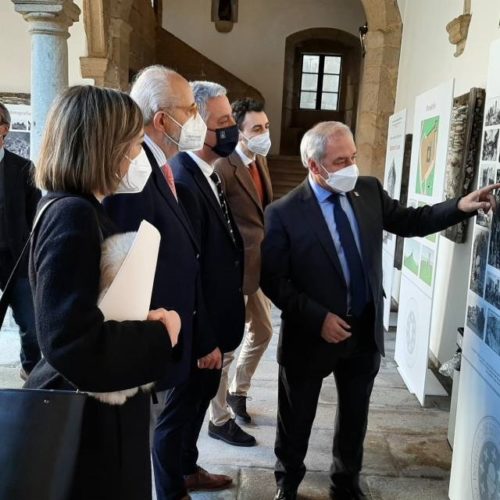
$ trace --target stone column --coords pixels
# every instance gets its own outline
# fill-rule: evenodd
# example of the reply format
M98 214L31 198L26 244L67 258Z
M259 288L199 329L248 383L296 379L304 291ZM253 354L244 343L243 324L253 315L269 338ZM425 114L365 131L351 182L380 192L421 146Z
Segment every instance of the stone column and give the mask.
M15 10L21 14L30 25L29 31L31 35L31 97L32 119L31 142L31 158L36 164L41 144L41 140L48 111L55 97L68 86L68 52L67 39L69 35L69 27L79 19L80 10L73 0L11 0L15 5Z
M356 131L356 142L358 150L359 164L363 166L362 173L366 175L373 175L383 180L384 175L388 119L394 111L401 39L401 30L400 26L386 28L385 30L369 31L365 39L366 53L363 66L363 73L361 82Z

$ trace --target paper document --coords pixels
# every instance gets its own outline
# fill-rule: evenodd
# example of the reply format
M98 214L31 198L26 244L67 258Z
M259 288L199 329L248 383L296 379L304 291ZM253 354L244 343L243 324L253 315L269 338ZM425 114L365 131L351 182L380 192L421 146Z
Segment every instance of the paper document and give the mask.
M143 220L131 247L126 256L113 281L98 306L104 315L105 320L123 321L128 320L146 320L149 312L152 292L161 237L159 231L151 224Z

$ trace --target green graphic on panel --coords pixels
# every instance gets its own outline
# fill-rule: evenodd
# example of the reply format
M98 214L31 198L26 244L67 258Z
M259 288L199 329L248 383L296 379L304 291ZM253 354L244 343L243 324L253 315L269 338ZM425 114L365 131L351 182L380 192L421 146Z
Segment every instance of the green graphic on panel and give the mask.
M416 193L429 196L433 195L437 150L439 123L439 115L422 121L420 141L420 148L418 160L418 164L416 184Z

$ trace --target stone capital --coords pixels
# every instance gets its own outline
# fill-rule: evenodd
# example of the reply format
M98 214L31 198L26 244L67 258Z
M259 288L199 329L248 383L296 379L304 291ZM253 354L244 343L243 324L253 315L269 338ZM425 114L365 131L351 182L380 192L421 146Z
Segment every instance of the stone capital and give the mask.
M68 29L72 24L78 20L81 11L79 7L75 4L73 0L10 0L14 3L16 12L20 13L26 21L30 23L30 33L35 34L48 34L58 36L69 37Z

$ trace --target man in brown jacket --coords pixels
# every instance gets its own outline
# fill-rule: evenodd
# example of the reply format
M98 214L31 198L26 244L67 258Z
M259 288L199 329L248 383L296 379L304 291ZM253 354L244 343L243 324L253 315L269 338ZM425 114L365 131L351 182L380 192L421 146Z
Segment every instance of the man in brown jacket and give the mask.
M256 444L255 439L243 431L232 418L228 405L233 411L237 421L241 423L250 423L251 419L246 410L246 400L252 377L262 356L268 345L272 335L270 303L259 287L260 275L260 248L264 235L264 209L272 200L272 187L266 159L271 143L269 136L269 122L262 103L249 98L245 98L232 103L233 115L240 131L240 139L235 151L231 155L216 162L215 168L222 180L226 197L244 242L245 257L243 291L246 298L246 320L249 324L237 362L236 373L228 389L228 372L234 357L234 352L225 353L222 376L218 392L210 407L209 436L236 446L252 446Z

